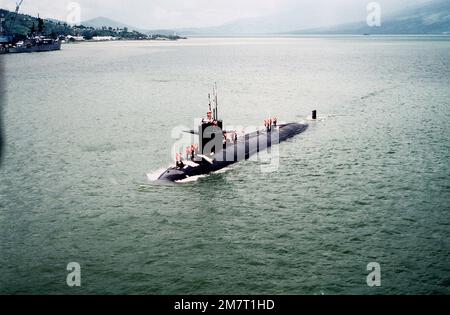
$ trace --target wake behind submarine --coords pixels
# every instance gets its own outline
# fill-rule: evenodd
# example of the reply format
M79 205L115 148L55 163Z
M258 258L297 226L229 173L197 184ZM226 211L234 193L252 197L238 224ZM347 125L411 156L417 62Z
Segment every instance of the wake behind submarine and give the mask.
M238 136L236 132L223 131L223 121L219 119L218 112L217 89L215 84L212 98L209 94L209 109L206 119L202 119L201 123L198 127L198 131L192 130L187 132L198 136L199 145L191 145L186 151L186 160L181 152L176 154L176 166L169 168L158 177L157 181L174 182L182 181L195 176L206 175L224 168L241 161L247 160L253 155L266 150L272 146L278 144L303 132L308 128L308 124L296 123L289 123L277 125L277 118L265 120L265 130L258 130ZM313 119L315 119L316 112L314 110L313 115Z

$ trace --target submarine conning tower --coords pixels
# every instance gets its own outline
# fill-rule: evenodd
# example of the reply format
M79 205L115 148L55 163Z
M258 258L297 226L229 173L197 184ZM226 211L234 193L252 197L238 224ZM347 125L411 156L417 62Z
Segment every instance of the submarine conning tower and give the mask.
M202 155L210 155L215 153L219 151L223 146L223 121L214 121L212 122L203 122L199 127L199 149Z
M214 83L213 95L209 94L209 110L207 114L207 118L202 120L202 122L199 128L199 148L200 154L206 155L210 155L214 154L223 148L223 121L219 120L218 113L218 104L217 87Z

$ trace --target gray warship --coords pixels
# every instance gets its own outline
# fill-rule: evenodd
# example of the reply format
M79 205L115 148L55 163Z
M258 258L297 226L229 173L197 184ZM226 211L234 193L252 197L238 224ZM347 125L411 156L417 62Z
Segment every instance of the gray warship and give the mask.
M33 37L25 39L27 40L17 42L13 44L4 46L4 53L25 53L40 52L55 51L61 49L61 41L52 39L51 38L47 38L43 36L37 36Z
M0 54L17 53L21 53L44 52L60 50L61 48L61 40L49 38L43 35L43 20L38 17L39 25L39 29L37 34L32 34L25 39L18 41L12 33L12 31L16 21L20 6L22 4L23 0L17 4L16 9L9 25L6 25L6 19L2 16L0 19Z

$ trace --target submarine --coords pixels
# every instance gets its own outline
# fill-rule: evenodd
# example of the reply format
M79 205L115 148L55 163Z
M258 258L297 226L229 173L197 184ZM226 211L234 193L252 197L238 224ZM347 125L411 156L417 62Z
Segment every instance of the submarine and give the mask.
M293 123L277 124L277 120L268 119L264 129L258 130L244 134L238 137L236 132L223 131L223 121L219 119L218 114L217 89L215 84L213 96L209 95L209 110L206 117L198 127L198 131L192 130L185 132L198 135L199 143L195 151L191 152L186 160L183 158L181 153L177 155L177 160L176 165L165 170L157 179L157 181L166 182L176 182L185 180L189 178L204 175L218 171L231 165L248 159L255 154L268 150L271 146L276 145L300 134L308 128L308 124L298 123ZM231 140L228 135L232 134Z

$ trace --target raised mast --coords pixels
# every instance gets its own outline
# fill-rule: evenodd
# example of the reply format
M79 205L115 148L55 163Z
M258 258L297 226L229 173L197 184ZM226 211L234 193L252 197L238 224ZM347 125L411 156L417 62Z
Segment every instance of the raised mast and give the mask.
M15 14L14 14L12 19L10 23L9 30L10 33L11 31L11 36L13 32L13 28L15 24L19 11L21 4L22 6L23 0L20 1L20 2L16 4Z
M212 94L208 94L209 106L209 112L212 112L211 95Z
M214 120L218 121L219 120L218 115L218 104L217 87L217 83L214 83L214 99L215 105L214 116Z

